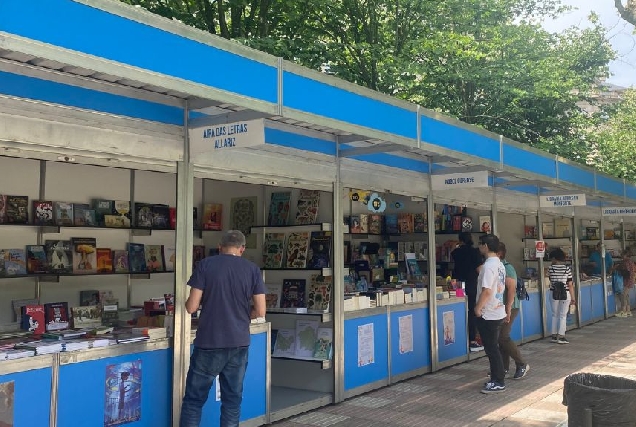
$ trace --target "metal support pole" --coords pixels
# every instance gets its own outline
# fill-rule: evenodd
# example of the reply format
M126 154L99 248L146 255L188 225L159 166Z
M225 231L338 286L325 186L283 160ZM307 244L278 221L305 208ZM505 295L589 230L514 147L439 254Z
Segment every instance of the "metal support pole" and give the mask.
M576 208L573 208L573 219L572 217L573 225L573 267L574 283L576 296L577 326L582 328L581 309L581 298L580 267L580 226L577 227Z
M336 150L336 175L333 187L333 278L333 301L334 355L333 359L334 373L334 402L340 402L344 400L344 281L344 256L343 209L342 205L343 189L341 178L341 160L339 155L340 149L340 143L337 139Z
M177 219L175 236L176 240L175 281L175 300L174 341L172 403L173 401L173 420L172 425L179 425L182 397L184 393L186 376L189 366L191 318L185 309L185 302L187 298L189 289L186 285L192 271L193 230L193 208L194 186L193 167L190 161L190 150L188 132L188 124L189 110L186 102L184 109L184 138L183 161L177 163Z
M494 182L495 177L493 173L492 201L491 208L491 224L492 234L498 235L498 216L497 209L498 211L497 194L497 188Z
M605 221L602 213L603 203L601 203L600 233L601 243L601 252L602 270L601 268L602 276L603 302L604 304L604 319L608 319L608 304L606 286L607 277L609 272L606 267L606 248L604 234Z
M49 427L57 427L57 411L59 391L59 381L60 359L60 353L52 354L51 381L51 389L50 406L49 423Z
M541 302L541 310L543 326L543 337L549 336L548 325L546 301L546 291L544 283L545 282L544 265L544 258L538 258L539 280L539 290ZM538 192L537 221L538 240L543 240L543 232L541 210L541 192L539 187Z
M46 200L46 170L47 168L46 161L40 159L39 192L39 200L42 201ZM35 299L37 299L39 303L41 303L40 299L41 295L41 281L38 275L35 279ZM41 227L38 227L37 232L37 245L44 245L43 236L43 232Z
M436 290L436 247L434 199L433 195L431 175L432 167L432 159L429 157L429 174L428 178L429 184L429 191L427 199L428 253L428 270L429 274L428 295L430 326L431 370L434 372L439 369L438 334L438 328Z
M134 213L136 179L136 175L135 170L131 169L129 172L129 194L130 212ZM132 282L131 275L126 275L127 285L127 308L130 309L132 305ZM129 235L129 242L134 242L134 234L131 228L128 233ZM135 221L134 214L131 214L131 226L137 225L133 222Z

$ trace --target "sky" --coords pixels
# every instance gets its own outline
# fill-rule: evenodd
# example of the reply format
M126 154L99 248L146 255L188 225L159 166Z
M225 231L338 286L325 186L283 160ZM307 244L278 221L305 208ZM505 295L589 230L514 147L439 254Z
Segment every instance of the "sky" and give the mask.
M583 27L590 26L587 17L593 10L599 16L601 22L609 31L609 39L614 49L617 53L617 59L610 64L610 71L611 75L607 82L626 87L632 86L636 87L636 34L634 34L634 27L621 19L614 6L614 0L562 0L562 3L576 8L555 20L548 20L542 24L548 31L558 32L571 26Z

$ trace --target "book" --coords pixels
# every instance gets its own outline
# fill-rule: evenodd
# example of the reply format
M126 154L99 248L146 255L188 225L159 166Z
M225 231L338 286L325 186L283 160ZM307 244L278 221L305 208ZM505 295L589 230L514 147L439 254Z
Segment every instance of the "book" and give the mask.
M113 261L112 252L110 248L96 248L96 253L97 273L113 273Z
M17 196L7 195L5 201L5 222L13 224L27 224L29 219L28 210L28 196Z
M45 331L45 315L44 306L40 305L26 305L22 307L22 313L20 322L21 324L21 329L31 332L35 335L42 335Z
M73 226L86 226L85 215L85 211L90 209L90 204L72 203L73 213Z
M351 215L349 218L349 230L350 234L358 234L362 232L361 230L360 215Z
M428 231L427 213L416 213L413 215L414 229L414 233L424 233ZM460 223L459 228L455 231L461 231L461 221L463 217L459 216Z
M263 268L282 268L283 258L285 246L285 233L266 233L264 238L263 249Z
M164 253L165 271L175 271L176 255L176 251L175 247L164 246Z
M26 252L27 272L31 274L47 273L49 270L47 256L46 251L44 245L26 245Z
M53 203L50 201L33 201L33 223L37 225L54 225L55 223L53 207Z
M307 308L313 310L328 311L331 298L332 286L332 276L323 276L319 274L311 274L307 298Z
M368 233L371 234L377 235L382 234L382 230L383 220L382 215L376 214L371 214L368 218Z
M98 226L106 227L105 220L105 215L113 215L114 209L114 201L110 200L94 199L91 201L91 205L95 213L95 220Z
M81 290L80 293L80 306L92 306L100 304L100 295L99 291L95 290Z
M570 219L566 218L559 218L554 220L554 233L555 237L571 237L572 233L572 223Z
M5 274L8 276L25 275L27 274L25 250L21 249L4 249L5 258L4 263Z
M401 234L409 234L414 232L414 219L412 214L408 213L399 213L398 216L398 232Z
M69 321L68 302L56 302L54 303L50 303L44 304L45 315L46 331L64 330L69 328Z
M296 350L296 329L277 329L276 340L272 356L277 357L294 357Z
M5 261L7 256L8 256L5 250L4 249L0 249L0 277L6 276L6 272Z
M7 196L2 194L0 194L0 224L5 223L6 221L6 208Z
M73 249L73 274L91 274L97 272L97 257L96 238L72 238L71 242Z
M266 292L265 296L266 300L266 308L270 309L271 308L280 308L281 297L282 291L282 284L265 284Z
M223 205L219 203L208 203L204 205L203 209L204 211L202 221L202 226L203 230L222 231L222 217Z
M129 273L129 260L128 251L124 250L112 250L113 268L114 272L119 273Z
M479 222L480 230L482 233L486 233L488 234L492 233L492 226L491 217L489 216L479 216Z
M55 211L55 224L59 226L74 226L74 221L73 204L69 202L55 202L54 213Z
M303 269L307 267L307 256L309 241L309 232L294 232L289 235L287 242L286 263L286 268L294 268Z
M296 225L304 225L316 223L319 210L320 195L320 191L310 190L305 190L301 190L297 204Z
M369 215L367 214L361 214L359 215L360 223L360 233L365 234L369 233Z
M73 327L77 329L84 328L91 328L100 327L102 324L102 312L101 308L97 305L73 307L71 309Z
M296 322L296 336L295 340L296 346L295 357L308 358L313 357L315 346L317 332L320 322L319 320L303 319L298 319Z
M146 264L145 252L145 248L144 244L128 242L128 264L130 273L144 273L148 271Z
M152 228L161 230L170 229L171 225L170 220L170 206L163 204L152 204L152 211L153 219Z
M333 340L333 330L329 328L318 328L316 333L316 337L313 355L314 358L324 360L330 360L332 356Z
M194 245L193 248L193 270L197 268L198 263L205 258L205 246L203 245Z
M332 233L331 231L315 231L311 233L308 254L308 263L307 268L315 269L328 268L330 265L331 255Z
M73 253L71 241L67 240L45 240L45 246L49 268L52 273L64 274L73 272Z
M165 266L163 249L163 245L145 245L145 249L146 267L149 272L161 272L165 271Z
M291 192L273 192L271 195L269 212L268 217L268 226L282 226L287 225L289 217L290 206Z
M134 218L135 224L137 228L146 228L150 229L153 225L153 218L152 205L147 203L143 203L135 202L134 207L135 211Z
M384 216L385 232L388 234L399 234L398 218L398 214L388 214Z
M305 297L306 289L306 279L284 279L283 282L280 307L283 308L302 308L306 307Z

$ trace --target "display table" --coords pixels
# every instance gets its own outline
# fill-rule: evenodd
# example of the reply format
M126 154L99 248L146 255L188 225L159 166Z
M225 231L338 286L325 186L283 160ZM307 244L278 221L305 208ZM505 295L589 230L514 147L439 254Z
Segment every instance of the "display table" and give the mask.
M240 421L242 427L258 426L269 423L268 417L270 396L270 382L271 326L269 322L259 324L252 324L250 328L251 336L251 342L249 350L248 365L245 377ZM220 415L220 409L221 403L216 394L216 380L210 391L209 397L203 409L201 427L207 427L218 426ZM195 336L195 331L192 331L192 341Z
M438 366L441 368L463 362L468 360L467 310L467 306L465 298L452 298L437 301L437 322L438 344Z
M540 291L537 289L528 289L529 300L521 300L521 314L517 317L521 317L521 331L522 335L521 340L525 343L534 340L543 338L543 324L541 304Z

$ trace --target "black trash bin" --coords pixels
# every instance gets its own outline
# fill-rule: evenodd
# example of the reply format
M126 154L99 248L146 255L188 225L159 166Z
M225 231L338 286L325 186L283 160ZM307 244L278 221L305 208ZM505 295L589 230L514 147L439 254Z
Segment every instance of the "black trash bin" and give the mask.
M568 408L568 427L631 427L636 426L636 381L612 376L586 373L577 373L566 377L564 381L563 402Z

